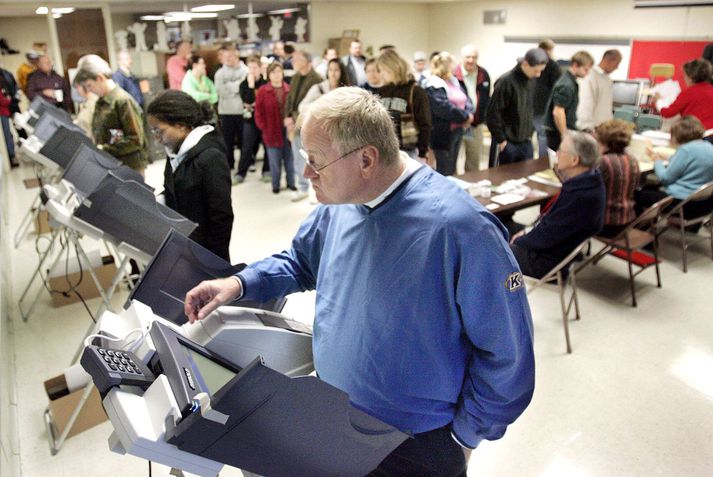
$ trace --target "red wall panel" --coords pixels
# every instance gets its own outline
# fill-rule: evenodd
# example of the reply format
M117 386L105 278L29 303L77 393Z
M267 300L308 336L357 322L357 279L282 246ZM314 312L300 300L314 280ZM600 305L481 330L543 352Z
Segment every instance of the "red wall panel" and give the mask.
M693 59L700 58L704 48L710 41L646 41L634 40L632 43L631 56L629 70L629 78L648 78L650 65L653 63L672 63L675 67L675 72L674 79L678 80L682 89L686 87L683 78L682 65L687 62Z

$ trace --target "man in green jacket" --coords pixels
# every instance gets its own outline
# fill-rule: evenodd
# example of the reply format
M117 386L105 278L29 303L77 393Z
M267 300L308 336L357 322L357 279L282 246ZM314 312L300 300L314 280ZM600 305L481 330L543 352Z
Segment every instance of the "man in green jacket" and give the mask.
M290 82L290 90L286 100L284 124L291 142L294 165L298 188L294 193L292 200L298 201L308 197L309 182L304 176L305 160L299 152L302 147L297 122L299 113L298 107L311 87L323 81L322 77L312 68L312 59L311 54L303 50L296 50L292 57L292 62L295 73Z

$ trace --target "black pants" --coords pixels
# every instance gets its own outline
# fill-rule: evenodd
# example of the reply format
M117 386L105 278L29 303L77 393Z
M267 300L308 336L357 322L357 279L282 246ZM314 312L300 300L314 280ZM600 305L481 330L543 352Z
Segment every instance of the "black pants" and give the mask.
M508 141L503 151L499 151L499 146L496 142L492 142L490 150L489 163L490 168L501 165L524 161L524 160L533 159L534 153L533 145L531 141L527 141L520 143L516 143Z
M250 166L254 164L256 155L262 140L262 134L260 130L253 121L245 121L243 122L242 134L241 155L238 167L237 174L243 177L246 176ZM266 156L263 164L262 173L264 174L270 171L269 165L269 161Z
M554 258L548 257L515 244L510 244L511 249L516 260L523 274L535 278L541 278L559 263L559 260Z
M561 143L562 138L558 130L548 129L546 131L547 143L547 147L553 151L557 151Z
M463 448L455 442L450 434L450 425L435 430L415 435L413 439L408 439L398 447L383 460L376 469L369 473L367 477L434 477L439 476L446 477L465 477L467 468Z
M220 115L220 119L227 155L228 164L231 170L235 167L234 154L234 150L236 143L236 137L240 139L237 140L241 143L242 137L243 119L242 115Z
M637 216L653 204L664 198L668 195L663 189L658 186L651 185L642 188L635 191L634 197L635 201L635 211ZM713 198L710 199L690 202L685 206L683 211L684 219L688 220L708 214L713 210ZM663 210L665 213L675 206L679 204L682 200L674 198L671 204ZM699 230L700 225L695 225L686 230L694 233Z

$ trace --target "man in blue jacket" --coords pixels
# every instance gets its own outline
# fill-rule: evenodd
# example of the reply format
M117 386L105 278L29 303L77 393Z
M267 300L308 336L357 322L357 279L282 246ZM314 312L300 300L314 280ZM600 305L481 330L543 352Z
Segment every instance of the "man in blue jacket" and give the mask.
M557 171L562 181L562 188L559 194L545 209L529 233L519 232L511 238L511 247L523 273L536 278L541 278L585 240L598 233L603 225L606 200L605 186L598 169L599 155L597 142L590 134L582 132L569 132L564 138L557 152Z
M373 476L418 475L465 476L469 452L484 439L497 440L530 403L534 387L534 364L531 317L521 274L505 239L506 232L497 219L452 182L401 152L390 115L377 97L359 88L345 87L331 91L310 105L301 132L307 164L304 171L321 203L303 223L288 250L252 264L235 276L204 282L186 294L185 311L191 322L204 318L217 307L236 299L260 300L306 290L317 289L313 342L315 368L320 379L348 393L354 406L414 436L396 449L372 472Z

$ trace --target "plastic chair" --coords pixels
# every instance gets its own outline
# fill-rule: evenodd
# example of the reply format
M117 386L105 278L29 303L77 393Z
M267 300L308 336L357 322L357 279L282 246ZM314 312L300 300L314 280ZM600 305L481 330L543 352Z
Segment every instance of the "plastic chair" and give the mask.
M683 267L683 272L687 274L687 250L690 243L690 238L687 238L686 229L691 226L701 224L704 228L708 230L708 237L698 237L698 240L709 239L710 241L712 257L713 259L713 208L702 216L686 219L684 216L684 208L692 202L707 200L713 200L713 181L701 186L686 199L678 204L662 217L658 227L657 236L661 235L667 231L674 228L678 229L680 236Z
M570 311L573 304L575 311L575 319L578 320L581 318L578 301L576 284L575 271L571 269L574 258L582 252L583 247L590 241L586 240L579 245L550 271L540 279L527 276L525 277L534 281L533 285L526 290L528 294L537 288L554 280L556 280L559 293L565 336L567 353L571 355L572 351L568 324ZM568 299L566 297L566 290L567 284L571 284L572 292Z
M663 122L661 116L650 114L639 114L635 119L636 128L639 133L649 130L660 130Z
M622 107L615 109L614 114L614 118L623 120L628 122L635 123L635 111L631 109Z
M627 262L633 307L637 307L634 278L650 266L656 266L657 287L661 288L661 282L658 253L658 243L656 229L662 210L672 202L673 197L667 197L652 205L616 236L612 238L597 236L593 237L605 245L589 259L581 264L576 271L580 270L589 263L596 263L606 255L610 254ZM653 256L640 251L643 247L653 243ZM641 269L634 273L633 266L637 266Z

